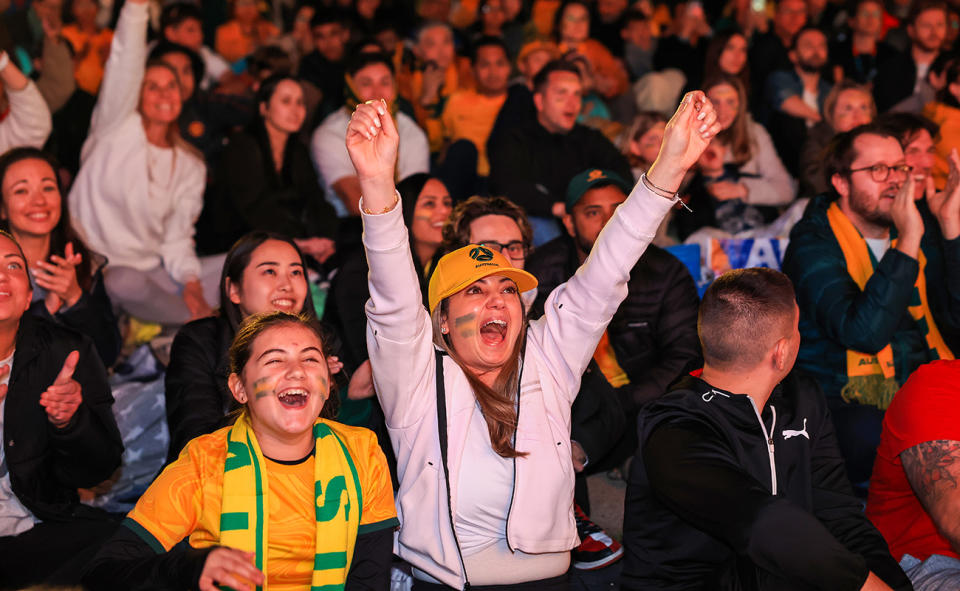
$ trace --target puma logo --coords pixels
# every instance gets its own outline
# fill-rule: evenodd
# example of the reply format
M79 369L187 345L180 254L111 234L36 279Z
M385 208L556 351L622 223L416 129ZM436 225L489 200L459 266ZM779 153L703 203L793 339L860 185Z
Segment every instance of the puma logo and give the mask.
M803 430L798 430L784 429L782 433L785 440L798 436L803 436L809 440L810 438L807 432L807 418L803 418Z
M723 392L713 389L701 395L704 402L711 402L715 395L719 395L727 398L731 397L727 394Z

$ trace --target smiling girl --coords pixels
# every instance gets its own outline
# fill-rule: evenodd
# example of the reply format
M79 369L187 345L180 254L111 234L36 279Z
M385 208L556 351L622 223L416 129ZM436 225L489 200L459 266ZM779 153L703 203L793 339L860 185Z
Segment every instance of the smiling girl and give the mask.
M168 462L174 461L188 441L197 436L211 432L228 423L228 413L238 408L227 384L229 372L228 348L243 321L251 315L278 311L315 317L314 306L306 278L304 257L294 241L284 235L254 231L237 241L225 258L220 287L220 307L216 316L190 322L179 330L171 347L170 360L165 379L166 409L170 435ZM331 357L331 373L337 373L340 368L336 357Z
M49 155L35 148L21 147L9 151L0 157L0 228L10 232L17 240L26 254L34 287L32 313L52 318L91 337L104 364L110 368L119 353L120 339L111 303L103 286L103 271L106 260L90 252L71 227L69 215L61 194L56 162Z
M223 585L239 590L258 588L282 591L325 588L384 589L389 585L392 529L398 524L387 464L372 432L330 421L334 411L323 331L315 319L278 312L250 317L238 332L230 348L229 390L242 409L234 424L191 441L179 458L162 472L90 566L84 582L92 590L130 588L148 582L166 588L185 588L212 591ZM177 544L189 535L189 545Z

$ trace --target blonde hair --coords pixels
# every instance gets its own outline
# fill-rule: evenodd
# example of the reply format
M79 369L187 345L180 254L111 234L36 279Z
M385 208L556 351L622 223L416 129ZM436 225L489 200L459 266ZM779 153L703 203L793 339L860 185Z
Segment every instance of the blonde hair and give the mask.
M518 419L517 411L522 363L522 354L525 343L527 324L525 320L510 356L492 386L485 385L465 364L452 345L448 335L443 334L441 330L442 321L447 313L449 298L441 301L431 315L434 343L444 351L463 371L474 393L487 426L493 450L503 458L525 457L527 453L517 451L514 445Z

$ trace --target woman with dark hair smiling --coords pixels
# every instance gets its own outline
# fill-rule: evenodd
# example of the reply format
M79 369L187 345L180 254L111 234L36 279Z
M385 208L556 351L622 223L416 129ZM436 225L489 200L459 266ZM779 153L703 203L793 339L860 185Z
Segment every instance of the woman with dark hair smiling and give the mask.
M237 407L228 387L228 348L244 319L251 315L276 310L315 317L314 305L305 275L305 259L294 241L282 235L263 232L253 232L238 240L226 256L220 284L220 309L216 316L191 322L179 330L172 345L165 379L167 417L170 434L168 462L175 460L187 442L200 435L211 432L226 424L228 414ZM330 357L332 374L341 368L336 357Z
M325 262L335 251L333 237L338 221L334 210L325 199L307 148L297 135L306 117L302 87L296 78L276 73L263 81L257 91L258 114L245 131L234 134L224 149L215 176L216 184L204 215L208 221L207 236L201 236L206 251L221 253L247 232L258 230L281 233L293 238L303 252L320 262Z
M570 409L582 376L607 324L625 296L629 275L666 213L677 202L676 193L684 174L720 129L713 106L701 91L688 94L667 126L658 158L608 223L582 268L548 297L543 318L528 323L519 294L537 286L534 276L515 267L498 251L473 243L441 257L430 280L427 309L422 304L394 178L399 135L384 101L370 101L355 108L345 140L361 186L365 249L370 269L367 336L374 381L398 461L398 507L404 519L396 543L397 553L413 566L415 591L490 585L493 589L566 590L571 549L579 545L573 514L574 475L570 443Z
M331 391L325 333L315 318L278 312L255 315L244 322L230 346L229 390L241 409L233 424L191 441L177 460L161 473L87 569L84 584L93 591L140 588L197 589L203 591L269 589L280 591L333 589L382 590L389 586L393 528L398 524L386 462L372 432L334 422L336 394Z
M109 367L115 362L120 349L120 337L112 307L103 284L104 258L91 252L71 227L66 202L62 199L57 164L51 156L36 148L22 147L13 149L0 156L0 227L13 235L25 252L34 285L31 313L53 318L65 325L89 336L94 342L103 363Z

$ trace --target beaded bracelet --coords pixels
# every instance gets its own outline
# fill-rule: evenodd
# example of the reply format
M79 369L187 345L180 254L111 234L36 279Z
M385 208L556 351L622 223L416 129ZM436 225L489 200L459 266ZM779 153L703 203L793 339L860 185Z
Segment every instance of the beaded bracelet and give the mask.
M395 201L390 205L378 212L374 212L368 209L363 205L362 196L360 202L361 204L361 208L363 212L368 215L381 215L386 213L392 210L396 207L400 200L400 195L398 190L395 190Z

